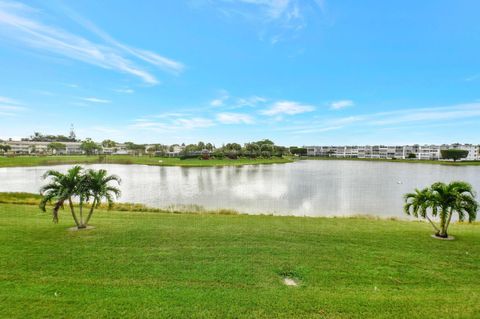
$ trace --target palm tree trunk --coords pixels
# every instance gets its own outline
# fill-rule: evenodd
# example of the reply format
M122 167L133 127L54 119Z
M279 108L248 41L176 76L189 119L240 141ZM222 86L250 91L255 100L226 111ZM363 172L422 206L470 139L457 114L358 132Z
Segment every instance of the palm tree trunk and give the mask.
M427 216L425 216L428 221L433 227L437 233L440 233L440 229L434 224L430 218L426 215Z
M96 203L96 198L93 202L91 207L89 213L85 222L85 225L88 225L88 223L93 213Z
M83 199L80 199L79 207L80 217L80 224L79 228L86 228L86 225L83 220Z
M79 227L80 229L80 225L76 215L74 211L73 202L72 204L71 198L67 199L69 200L69 204L72 215L73 218L78 229Z
M440 237L446 237L448 236L446 232L446 218L447 218L446 214L448 214L448 210L442 208L440 216Z
M447 237L448 235L447 233L449 225L451 221L453 214L453 208L451 208L450 211L448 219L446 223L444 232Z

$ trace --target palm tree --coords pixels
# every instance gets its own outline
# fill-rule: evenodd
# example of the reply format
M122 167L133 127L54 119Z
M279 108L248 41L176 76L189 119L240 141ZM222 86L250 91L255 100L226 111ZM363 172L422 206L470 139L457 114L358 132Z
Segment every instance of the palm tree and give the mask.
M405 213L416 217L420 216L427 219L432 225L436 232L436 236L444 238L448 238L448 228L454 213L458 214L458 218L461 222L468 216L468 222L475 220L478 208L478 204L475 199L475 194L471 185L465 182L458 181L447 184L439 182L435 183L429 188L421 190L416 189L414 193L409 193L404 196L406 202L404 208ZM434 224L428 216L428 212L434 217L438 217L440 221L440 226L438 227Z
M106 170L101 169L97 171L93 170L88 170L86 174L86 180L87 200L90 198L93 198L93 200L89 213L85 222L87 226L93 213L94 209L100 205L103 198L106 198L109 208L110 208L113 203L114 199L119 197L121 193L119 189L115 186L111 185L113 181L119 185L121 181L119 177L115 175L108 175Z
M58 221L58 210L63 207L65 201L68 201L71 213L77 227L80 228L81 224L78 219L75 213L72 200L78 193L78 187L82 177L81 170L83 169L79 166L75 166L68 170L66 175L54 170L47 171L44 175L44 179L50 178L51 179L48 184L44 185L40 190L42 197L40 207L45 213L46 209L46 204L52 201L55 201L53 212L53 220L56 224Z
M416 188L414 193L408 193L404 195L405 202L404 209L405 213L413 216L418 218L419 216L428 220L428 221L432 226L435 230L437 234L440 233L440 230L432 221L428 216L429 208L433 217L437 215L435 209L431 204L432 193L430 188L425 188L421 190L417 189Z

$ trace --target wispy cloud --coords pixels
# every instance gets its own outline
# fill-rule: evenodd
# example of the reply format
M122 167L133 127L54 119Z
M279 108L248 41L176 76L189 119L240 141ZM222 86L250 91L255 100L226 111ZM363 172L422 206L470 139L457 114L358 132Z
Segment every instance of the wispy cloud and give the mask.
M228 91L224 90L220 90L219 95L218 97L210 101L210 105L214 107L220 107L224 105L226 101L230 98Z
M111 103L111 101L106 99L102 99L94 97L85 97L87 98L82 98L80 99L89 102L95 103L106 104Z
M183 118L177 119L174 121L174 125L175 124L182 128L189 129L201 128L210 127L214 125L214 122L210 119L209 119L198 117L194 118Z
M211 0L202 2L203 5L208 4L213 7L225 17L229 19L241 19L259 26L259 35L260 39L268 41L273 45L283 40L291 38L293 34L306 27L307 23L307 13L311 13L316 11L325 14L326 12L326 5L325 0ZM202 6L197 2L196 7Z
M133 94L135 91L133 89L127 88L121 88L119 89L115 89L114 91L118 93L131 94Z
M246 106L251 107L255 107L259 104L265 103L269 100L268 99L260 96L250 96L252 97L242 98L238 98L236 102L236 106L239 107L244 107Z
M210 103L211 106L215 107L219 107L224 105L225 99L223 98L216 98L218 99L213 99Z
M284 115L282 114L289 115L294 115L314 111L315 107L297 102L293 101L280 101L275 103L269 108L262 111L260 113L269 116Z
M223 124L253 124L254 120L251 116L247 114L235 113L218 113L216 117L219 122Z
M167 132L178 131L191 130L201 128L207 128L215 125L214 121L210 119L201 117L187 118L175 118L168 118L163 121L158 121L151 118L144 118L136 119L132 125L130 125L130 128L148 130L158 132Z
M470 82L475 81L480 79L480 73L476 73L478 74L474 74L469 76L464 79L465 82Z
M160 83L155 76L145 69L133 62L130 58L136 58L165 70L177 73L182 71L184 67L181 63L164 57L149 51L130 47L115 40L109 35L85 20L81 24L101 37L106 43L94 43L86 38L67 31L59 27L44 24L38 17L42 13L21 3L0 0L0 25L6 26L0 32L0 36L23 43L27 46L37 50L50 52L65 57L101 67L135 76L152 85Z
M338 100L340 101L335 101L331 103L330 104L330 109L334 110L338 110L354 106L354 102L351 100Z
M20 102L14 99L2 96L0 96L0 103L3 104L21 104Z
M20 112L26 111L28 109L22 105L22 103L15 99L10 98L2 96L0 96L0 115L5 116L14 116L18 114Z
M425 108L395 111L391 112L379 113L373 115L369 123L369 124L382 126L387 125L409 123L438 121L459 119L476 117L480 117L480 103L473 103L469 104L462 104L445 107Z
M285 131L290 131L296 134L303 134L336 130L355 126L371 130L378 128L395 128L396 125L401 125L422 126L433 123L445 123L445 121L456 120L475 119L480 117L480 103L467 103L441 107L422 108L414 109L405 109L367 114L363 114L345 117L324 119L309 122L302 125L298 125L279 129Z

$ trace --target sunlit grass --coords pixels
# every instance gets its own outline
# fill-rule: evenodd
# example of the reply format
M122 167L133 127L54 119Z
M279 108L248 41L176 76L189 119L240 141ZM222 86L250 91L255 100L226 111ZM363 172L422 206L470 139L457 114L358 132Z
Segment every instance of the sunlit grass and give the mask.
M11 318L61 317L68 318L134 317L169 318L189 317L204 318L376 318L386 317L405 318L474 318L480 311L480 225L453 224L450 231L458 240L449 242L432 239L430 226L426 223L358 218L323 218L196 214L175 214L140 212L123 212L99 210L92 219L93 230L72 232L65 230L74 224L67 211L62 211L59 224L52 224L50 214L41 213L36 206L0 204L0 317ZM298 281L298 286L285 286L284 277Z
M253 159L248 158L230 159L211 159L207 160L197 159L164 158L159 157L143 156L120 155L104 156L90 156L79 155L75 156L22 156L8 157L0 156L0 167L36 166L41 166L67 164L92 164L99 163L122 164L136 164L162 166L176 166L193 167L216 166L234 166L245 165L266 164L285 163L292 162L292 158L286 157L259 158Z

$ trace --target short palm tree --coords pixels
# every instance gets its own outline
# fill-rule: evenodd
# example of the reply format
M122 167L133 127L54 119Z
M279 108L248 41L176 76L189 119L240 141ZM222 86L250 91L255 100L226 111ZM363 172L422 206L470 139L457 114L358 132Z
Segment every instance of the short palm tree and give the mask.
M119 177L115 175L108 175L106 170L101 169L97 171L93 170L88 170L85 176L87 195L87 199L93 198L93 200L89 213L85 222L85 225L87 225L91 218L95 208L99 206L105 197L109 207L113 204L114 198L118 198L121 194L120 189L113 185L112 184L113 181L119 185L121 181Z
M475 194L471 185L465 182L458 181L447 184L439 182L433 184L431 187L420 190L416 189L414 193L409 193L404 195L405 202L404 209L406 214L427 219L434 228L436 232L436 236L444 238L448 238L448 230L452 217L456 213L460 221L465 220L467 216L469 222L475 220L478 208L478 204L475 199ZM440 222L439 228L436 226L428 216L429 212L434 217L438 217Z
M79 184L82 179L82 168L79 166L74 166L64 174L54 170L47 171L44 175L44 179L50 179L50 181L40 189L40 194L43 196L39 207L44 211L46 211L46 204L53 201L54 203L53 216L53 220L56 224L58 221L58 210L63 207L65 202L68 201L71 213L77 227L80 227L81 224L78 219L75 212L72 200L78 193L78 188Z

